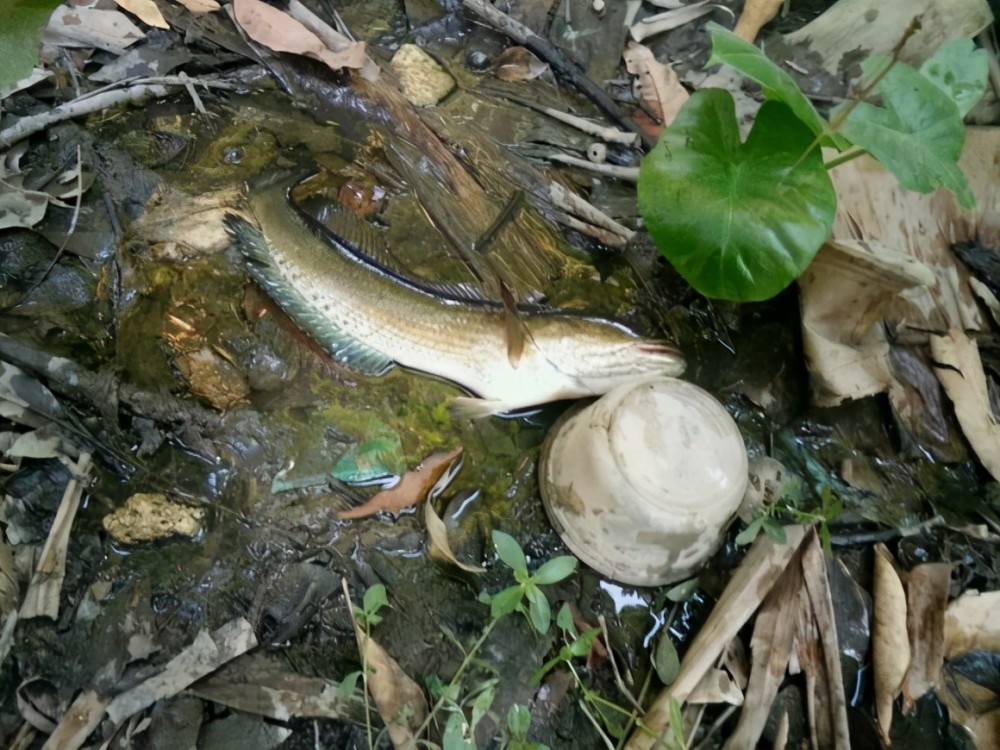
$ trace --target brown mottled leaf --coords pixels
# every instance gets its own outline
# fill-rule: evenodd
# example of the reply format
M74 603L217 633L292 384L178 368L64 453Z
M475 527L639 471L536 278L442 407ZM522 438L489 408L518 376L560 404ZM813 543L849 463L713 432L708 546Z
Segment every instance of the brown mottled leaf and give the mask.
M451 451L435 453L427 457L415 468L407 472L398 483L389 489L380 492L361 505L337 514L337 518L343 520L363 518L381 511L397 512L408 507L415 505L424 499L444 480L449 481L457 471L463 448L459 446Z
M915 566L907 575L908 630L912 653L911 661L902 686L904 712L908 713L914 702L935 686L944 662L944 623L950 588L951 567L950 563L928 563Z
M42 35L42 41L62 47L95 47L119 55L123 54L128 47L145 37L145 33L125 15L119 11L85 7L72 7L63 4L53 12Z

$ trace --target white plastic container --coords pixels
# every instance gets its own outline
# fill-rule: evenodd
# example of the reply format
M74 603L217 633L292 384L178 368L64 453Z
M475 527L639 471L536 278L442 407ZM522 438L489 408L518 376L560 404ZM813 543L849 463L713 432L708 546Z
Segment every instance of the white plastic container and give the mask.
M738 508L746 490L748 479L746 450L738 428L723 406L704 390L685 381L657 376L621 385L588 406L569 412L554 425L543 446L539 470L539 486L549 518L567 546L585 563L604 575L628 585L655 586L688 578L719 546L727 523Z

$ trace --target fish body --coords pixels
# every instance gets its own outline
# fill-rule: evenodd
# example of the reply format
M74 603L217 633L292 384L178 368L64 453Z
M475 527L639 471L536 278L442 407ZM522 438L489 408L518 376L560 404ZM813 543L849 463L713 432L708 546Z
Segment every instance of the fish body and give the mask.
M287 187L275 186L250 194L249 203L260 228L233 213L226 216L226 225L252 276L306 333L318 341L338 361L375 376L385 373L395 364L452 381L478 398L461 400L459 409L476 416L511 411L555 400L603 394L623 381L657 373L673 377L683 372L684 360L678 351L665 343L639 337L624 325L603 318L532 306L519 307L519 317L527 332L522 355L513 362L509 355L504 305L498 302L469 298L409 279L384 266L328 230L294 203Z

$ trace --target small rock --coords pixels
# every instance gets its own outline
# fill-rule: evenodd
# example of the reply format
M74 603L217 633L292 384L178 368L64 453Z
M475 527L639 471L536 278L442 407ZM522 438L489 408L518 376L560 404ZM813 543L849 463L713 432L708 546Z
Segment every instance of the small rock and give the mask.
M431 106L443 99L455 86L454 80L432 57L415 44L403 44L389 65L398 77L405 97L415 106Z
M163 493L137 493L128 499L124 506L103 518L102 523L106 532L119 543L126 544L153 541L174 536L195 537L201 530L205 510L171 502Z

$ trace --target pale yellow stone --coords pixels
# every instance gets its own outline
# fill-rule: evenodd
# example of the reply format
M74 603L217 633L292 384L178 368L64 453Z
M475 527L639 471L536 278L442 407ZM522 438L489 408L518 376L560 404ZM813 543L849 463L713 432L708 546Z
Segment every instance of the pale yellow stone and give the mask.
M158 540L175 536L194 537L200 532L205 513L203 509L172 502L162 493L137 493L130 497L122 507L103 518L102 523L104 528L111 537L121 544L133 544Z
M414 106L431 106L443 99L455 86L454 80L432 57L415 44L406 44L401 46L389 66L397 76L405 96Z

